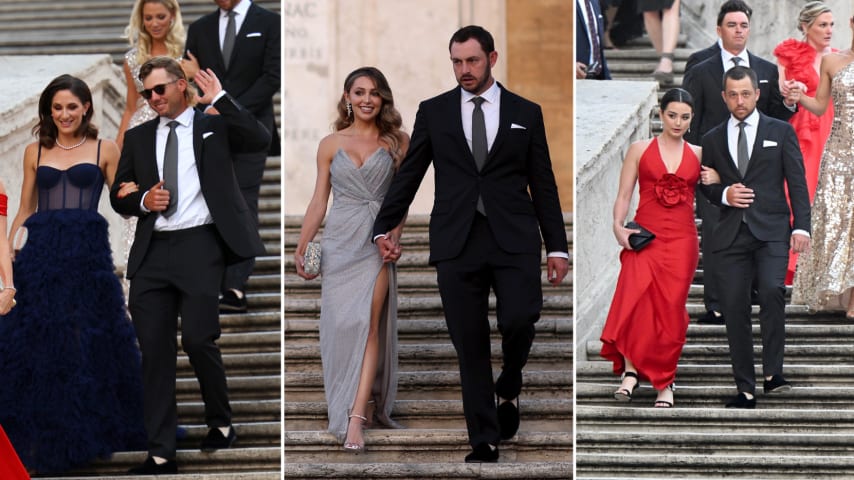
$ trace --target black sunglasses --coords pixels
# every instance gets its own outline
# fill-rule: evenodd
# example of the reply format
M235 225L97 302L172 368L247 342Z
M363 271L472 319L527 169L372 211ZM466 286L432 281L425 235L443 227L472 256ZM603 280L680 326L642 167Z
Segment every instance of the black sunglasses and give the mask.
M153 92L159 95L163 95L165 92L166 86L178 81L178 78L169 82L163 84L159 84L149 89L144 89L139 92L145 100L150 100Z

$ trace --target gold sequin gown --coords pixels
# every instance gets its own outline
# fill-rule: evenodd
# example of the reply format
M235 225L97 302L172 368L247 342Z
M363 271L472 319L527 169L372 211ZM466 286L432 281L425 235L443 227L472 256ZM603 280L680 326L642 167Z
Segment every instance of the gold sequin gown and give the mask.
M812 208L811 241L809 254L800 254L793 289L793 303L807 305L811 311L834 311L845 310L854 284L854 213L854 61L840 70L832 79L831 90L835 114L830 135L826 143L820 166L817 189Z

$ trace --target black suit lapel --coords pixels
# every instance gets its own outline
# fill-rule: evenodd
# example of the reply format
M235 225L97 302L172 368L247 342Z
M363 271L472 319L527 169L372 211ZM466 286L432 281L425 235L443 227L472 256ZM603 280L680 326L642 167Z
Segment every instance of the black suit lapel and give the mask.
M138 174L141 180L146 179L150 180L154 185L159 181L160 177L157 165L156 143L157 131L160 125L159 117L139 127L145 129L145 134L140 137L150 139L150 141L146 141L141 145L142 153L141 159L145 159L138 165L141 170Z
M193 140L194 154L199 177L201 179L203 171L202 152L203 154L202 148L203 134L206 130L207 126L207 118L202 112L195 111L194 115L193 132Z
M720 130L721 132L719 139L717 143L723 151L721 157L723 160L724 165L717 165L718 170L722 167L728 169L731 175L737 178L741 178L741 175L738 169L735 159L733 159L730 153L728 140L729 130L729 120L728 118Z
M450 119L450 129L453 133L453 137L457 143L457 148L462 152L466 152L465 156L469 164L476 169L474 158L464 133L462 121L461 106L461 87L457 87L447 97L447 101L444 107L445 113L444 118Z
M519 110L515 107L515 100L505 89L499 82L500 93L500 101L499 124L495 139L487 157L487 165L494 157L507 137L511 123L511 113Z

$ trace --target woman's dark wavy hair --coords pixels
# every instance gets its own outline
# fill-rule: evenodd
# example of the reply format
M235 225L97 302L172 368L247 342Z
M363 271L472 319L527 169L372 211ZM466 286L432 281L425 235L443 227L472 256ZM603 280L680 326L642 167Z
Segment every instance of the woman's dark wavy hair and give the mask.
M83 116L81 123L75 134L94 139L98 137L98 129L91 122L94 112L91 92L87 84L82 80L67 74L63 74L52 80L43 91L40 97L38 106L39 120L31 132L38 137L39 144L46 148L53 148L56 143L58 130L52 116L52 106L54 97L57 92L65 90L69 91L80 100L82 106L88 103L89 107Z
M669 104L673 102L685 103L690 107L693 112L694 108L694 103L693 98L689 92L681 88L672 88L663 95L660 104L660 108L663 113Z
M382 101L382 105L379 113L376 117L376 123L380 131L380 138L388 145L396 167L398 167L402 159L401 147L403 136L401 129L402 123L402 117L394 105L393 94L385 77L377 68L368 66L356 69L347 76L344 83L344 93L349 92L357 78L364 77L370 78L374 83ZM339 131L353 124L353 116L347 112L347 102L343 94L337 105L338 118L334 123L334 130Z

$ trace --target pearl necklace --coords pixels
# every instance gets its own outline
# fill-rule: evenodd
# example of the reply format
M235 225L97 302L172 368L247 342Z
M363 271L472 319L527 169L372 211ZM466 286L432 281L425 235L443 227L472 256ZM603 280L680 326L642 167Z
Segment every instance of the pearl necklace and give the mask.
M60 143L57 137L56 141L55 139L55 144L62 149L67 150L71 150L76 148L82 145L87 140L87 136L84 136L82 140L78 143L72 146L66 146Z

